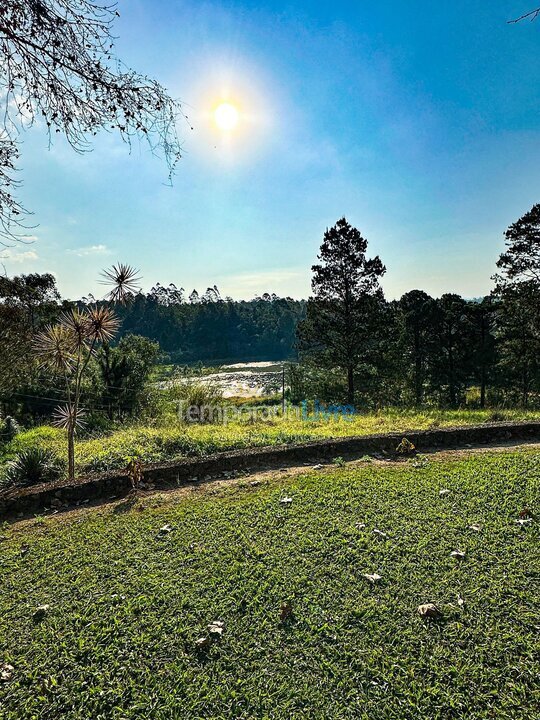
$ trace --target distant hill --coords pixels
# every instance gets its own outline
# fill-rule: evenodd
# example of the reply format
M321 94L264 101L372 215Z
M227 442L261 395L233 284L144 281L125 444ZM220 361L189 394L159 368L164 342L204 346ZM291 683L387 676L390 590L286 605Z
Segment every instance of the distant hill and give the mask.
M295 358L295 336L297 324L305 315L305 302L267 294L249 301L235 301L230 298L222 299L217 288L210 288L202 297L193 292L187 302L182 291L173 286L166 288L158 285L148 294L138 294L127 306L117 309L122 321L121 334L133 333L142 335L159 342L161 348L174 363L190 363L200 361L216 363L255 360L280 360Z

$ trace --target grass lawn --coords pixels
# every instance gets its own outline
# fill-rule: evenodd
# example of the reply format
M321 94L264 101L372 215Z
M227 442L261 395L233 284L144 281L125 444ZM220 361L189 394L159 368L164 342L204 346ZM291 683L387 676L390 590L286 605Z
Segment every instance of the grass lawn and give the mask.
M76 443L76 461L79 472L100 471L125 467L130 458L135 456L147 463L173 459L178 457L203 455L224 450L271 445L285 445L323 438L352 436L388 432L401 432L442 427L477 424L499 420L515 421L540 419L540 411L514 410L410 410L389 408L375 413L360 414L348 419L312 419L271 417L267 419L250 420L249 417L224 424L205 424L173 422L144 425L123 426L112 432L78 439ZM48 426L44 426L20 433L12 442L0 446L0 466L24 448L35 446L51 449L61 456L66 457L66 441L63 431Z
M540 522L515 523L524 506L540 511L540 453L527 451L388 465L370 463L276 477L255 487L245 481L181 493L159 494L128 503L4 527L0 551L0 663L7 677L0 684L0 718L4 720L213 719L428 720L490 718L536 720L540 717L539 657L540 599ZM201 650L195 645L215 620L224 622L222 639ZM416 607L429 601L437 604L443 616L437 620L422 620ZM292 616L280 622L282 603L291 602ZM363 573L378 573L382 579L372 586ZM38 606L51 606L41 619L33 617ZM454 549L467 553L461 561L449 556Z

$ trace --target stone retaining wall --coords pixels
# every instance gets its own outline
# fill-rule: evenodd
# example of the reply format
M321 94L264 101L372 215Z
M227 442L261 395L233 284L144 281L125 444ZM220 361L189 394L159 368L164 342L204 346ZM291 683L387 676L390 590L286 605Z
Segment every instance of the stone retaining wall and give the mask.
M206 457L181 459L166 463L152 464L144 467L144 481L161 488L165 488L219 477L232 472L290 465L297 463L332 459L339 456L356 457L368 454L393 454L404 433L393 433L322 440L287 446L277 446L245 449L214 454ZM90 475L78 478L73 482L63 481L10 491L0 495L0 517L38 512L46 508L75 504L84 501L121 496L126 494L131 487L128 475L122 471ZM420 452L428 449L458 447L470 444L496 444L514 440L527 441L540 440L540 422L495 423L464 427L410 432L405 434Z

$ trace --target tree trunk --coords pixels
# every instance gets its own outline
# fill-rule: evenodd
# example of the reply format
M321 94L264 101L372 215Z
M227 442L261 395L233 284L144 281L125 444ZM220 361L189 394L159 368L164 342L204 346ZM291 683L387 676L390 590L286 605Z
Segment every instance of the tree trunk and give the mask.
M484 365L482 365L481 372L481 384L480 403L480 407L483 408L485 407L486 395L486 373Z
M485 355L486 333L486 319L484 311L482 311L481 322L481 359L482 357L481 366L481 389L480 404L481 408L485 408L486 390L486 370Z
M454 369L453 343L451 330L449 330L448 335L448 357L449 391L449 395L450 405L454 408L457 404L457 396L455 384Z
M75 476L75 468L74 445L74 437L75 427L69 427L67 433L68 431L68 472L69 480L73 480Z
M528 377L528 368L524 366L522 376L522 401L523 407L527 407L528 405L529 386Z
M422 384L423 386L422 377L422 360L420 350L420 339L418 327L415 327L414 339L415 351L415 405L420 406L422 402Z
M354 405L354 394L355 396L354 387L354 368L350 364L347 368L347 380L348 384L347 399L348 404Z

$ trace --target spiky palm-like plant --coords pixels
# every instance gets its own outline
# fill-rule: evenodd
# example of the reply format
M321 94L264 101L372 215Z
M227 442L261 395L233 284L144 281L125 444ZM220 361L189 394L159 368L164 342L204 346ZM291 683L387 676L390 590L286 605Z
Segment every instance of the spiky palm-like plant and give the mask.
M64 468L63 463L55 456L53 452L40 448L34 447L21 451L16 458L8 463L6 468L5 479L7 486L14 486L23 487L56 480L62 475Z
M62 314L56 324L47 327L35 336L34 347L42 365L59 374L64 378L66 390L66 402L55 410L53 424L66 430L68 441L68 472L70 480L74 478L75 470L74 438L77 430L84 426L84 411L80 407L80 400L82 384L88 364L100 345L106 343L114 337L119 327L119 321L113 310L107 306L93 306L82 310L74 309ZM106 276L113 287L109 295L110 302L125 302L128 296L134 291L137 272L128 266L120 264L105 272Z
M137 270L127 264L119 263L104 271L101 276L105 279L101 281L102 284L112 286L112 288L107 296L110 302L115 302L124 303L138 291L138 284L140 277Z

